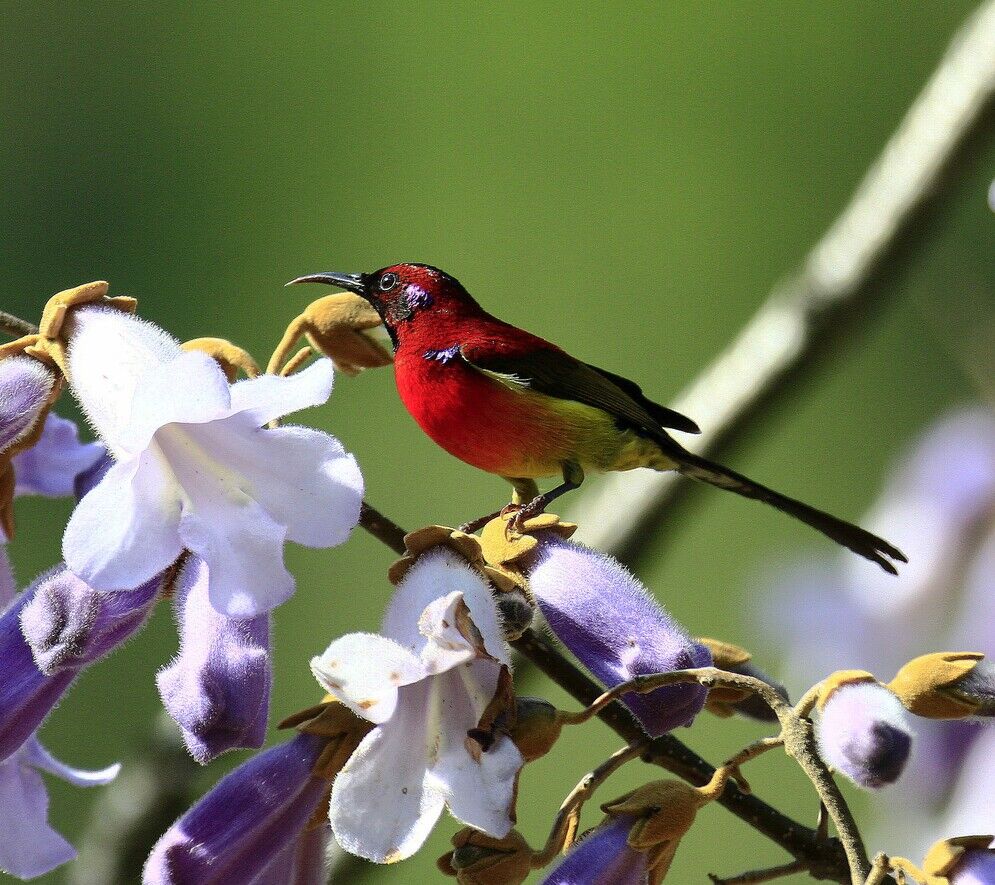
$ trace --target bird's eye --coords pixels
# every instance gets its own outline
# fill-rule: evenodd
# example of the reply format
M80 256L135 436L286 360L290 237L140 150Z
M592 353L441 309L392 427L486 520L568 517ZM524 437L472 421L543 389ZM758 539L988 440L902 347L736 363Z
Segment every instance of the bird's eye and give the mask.
M387 292L395 288L398 282L398 275L392 272L388 272L381 276L379 282L379 289L383 292Z

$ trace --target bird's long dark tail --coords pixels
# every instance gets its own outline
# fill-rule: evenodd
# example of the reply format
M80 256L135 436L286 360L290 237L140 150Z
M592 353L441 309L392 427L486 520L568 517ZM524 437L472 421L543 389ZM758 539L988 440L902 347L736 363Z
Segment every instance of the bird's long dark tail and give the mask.
M886 541L859 527L766 487L728 468L683 450L679 456L670 455L680 462L678 469L684 475L719 488L730 490L744 497L762 501L802 521L843 546L875 563L890 574L898 574L892 561L907 562L906 556L898 549Z

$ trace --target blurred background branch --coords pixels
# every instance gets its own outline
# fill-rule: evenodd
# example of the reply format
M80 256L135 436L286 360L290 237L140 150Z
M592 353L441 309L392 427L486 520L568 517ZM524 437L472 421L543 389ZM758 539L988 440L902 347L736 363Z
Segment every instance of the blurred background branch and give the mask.
M837 340L858 314L856 309L882 289L882 278L902 272L907 247L921 241L927 229L928 214L940 203L949 180L963 173L973 148L972 133L985 130L990 121L995 80L995 2L984 2L956 34L941 62L857 188L852 199L808 255L800 271L778 285L729 347L674 400L671 407L694 418L702 429L702 436L681 440L690 450L704 454L720 449L748 425L754 425L775 394L798 382L814 362L810 356L830 338ZM658 522L681 488L695 487L675 473L632 472L608 474L588 482L581 493L573 497L568 517L580 525L578 539L631 563L654 535L648 528Z

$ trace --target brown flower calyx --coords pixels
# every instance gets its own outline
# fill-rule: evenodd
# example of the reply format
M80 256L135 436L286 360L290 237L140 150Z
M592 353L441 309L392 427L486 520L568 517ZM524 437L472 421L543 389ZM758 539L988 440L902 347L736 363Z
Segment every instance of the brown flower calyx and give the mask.
M67 376L66 346L64 339L64 326L73 309L84 305L98 303L129 313L134 313L137 306L136 299L124 296L108 296L109 284L105 281L95 281L56 293L48 300L42 314L38 334L28 335L0 347L0 359L19 353L24 353L60 370L63 375Z
M700 637L695 640L709 649L713 660L713 666L723 671L739 672L751 662L752 655L739 646L709 637ZM735 705L750 698L752 693L747 690L728 686L717 686L709 690L705 706L707 711L721 718L731 717L735 712Z
M941 652L920 656L903 665L888 686L910 712L920 717L934 719L958 719L979 715L995 716L995 698L971 692L971 677L985 659L985 654L976 652Z
M197 351L205 353L216 361L224 373L229 383L234 383L240 370L248 378L257 377L260 373L259 368L252 356L245 350L226 339L211 337L200 337L186 342L181 345L181 349L188 352Z
M550 532L568 540L578 528L575 524L562 521L559 516L551 513L542 513L525 521L518 531L514 526L517 510L508 510L490 521L481 529L480 542L483 556L488 566L507 576L508 580L527 590L527 581L525 576L531 556L540 544L535 535L541 532Z
M324 738L327 742L312 771L313 776L332 782L363 739L375 726L370 722L358 716L336 699L329 695L319 704L291 715L279 723L278 728L283 729L294 728L300 732Z
M528 876L532 868L533 851L522 835L516 830L512 830L504 837L499 839L468 827L457 832L452 838L454 849L438 859L437 866L443 874L456 878L460 885L520 885Z
M967 850L983 851L989 848L995 840L995 836L989 835L973 835L952 838L940 841L934 844L927 853L923 862L922 869L927 875L946 878L954 872Z
M317 299L289 324L268 365L267 372L274 374L289 374L308 356L311 349L331 359L338 370L352 376L367 368L375 368L390 365L393 360L392 347L380 317L366 300L352 293L336 293ZM291 358L290 353L303 335L309 346Z
M601 806L609 818L629 816L635 819L629 832L627 843L633 849L646 854L650 885L656 885L664 879L671 865L682 838L692 826L701 807L714 799L717 793L706 788L697 788L678 780L668 779L650 783Z
M878 682L875 676L867 671L859 670L840 670L829 675L819 684L816 704L818 709L822 710L832 695L839 689L846 685L864 683L874 683Z

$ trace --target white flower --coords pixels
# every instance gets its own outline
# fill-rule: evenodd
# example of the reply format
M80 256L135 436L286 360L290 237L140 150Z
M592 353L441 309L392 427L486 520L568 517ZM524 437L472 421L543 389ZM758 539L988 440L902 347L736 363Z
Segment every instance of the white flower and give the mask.
M294 411L325 402L331 392L333 368L325 358L292 378L265 375L229 386L220 367L203 352L183 352L176 341L157 327L107 307L90 307L74 312L70 330L69 364L72 390L116 461L98 485L76 507L63 538L63 553L68 567L96 590L134 589L173 562L185 548L202 557L211 572L211 605L230 618L253 618L288 599L295 585L282 560L285 540L316 548L342 544L358 521L363 481L354 460L331 435L300 427L265 429L267 422Z
M515 780L524 760L509 738L501 736L483 753L468 750L467 732L477 727L484 710L495 694L501 667L509 665L509 650L502 637L497 612L488 586L478 573L451 552L441 548L421 556L400 585L385 615L383 634L350 634L332 643L322 656L313 658L311 668L319 682L356 713L379 725L366 736L334 782L329 815L335 836L346 850L375 862L389 863L409 857L422 845L446 805L458 820L500 839L511 830Z
M0 763L0 870L23 879L31 879L75 858L77 851L47 822L48 796L40 772L47 772L75 786L87 787L107 784L115 778L120 768L118 763L100 771L87 771L71 768L50 755L35 736L31 736L19 750Z

